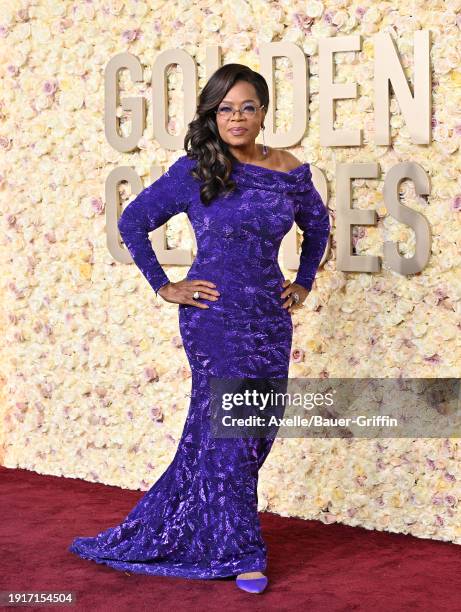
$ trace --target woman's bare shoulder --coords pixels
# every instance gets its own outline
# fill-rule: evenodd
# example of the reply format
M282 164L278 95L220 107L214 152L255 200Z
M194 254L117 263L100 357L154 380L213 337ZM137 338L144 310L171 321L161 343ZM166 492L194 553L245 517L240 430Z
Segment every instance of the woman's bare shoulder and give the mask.
M304 164L294 155L290 152L282 149L278 151L279 155L279 160L280 166L282 166L284 171L289 171L294 169Z

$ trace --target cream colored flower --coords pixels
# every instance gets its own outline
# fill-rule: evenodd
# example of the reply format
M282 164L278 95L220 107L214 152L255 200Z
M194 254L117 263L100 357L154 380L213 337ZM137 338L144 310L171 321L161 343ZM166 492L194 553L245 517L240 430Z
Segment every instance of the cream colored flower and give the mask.
M220 16L212 13L206 17L204 21L204 25L205 29L211 32L216 32L220 30L222 26L222 20Z
M318 0L308 0L305 5L304 9L307 16L316 19L320 17L323 13L324 9L323 3Z

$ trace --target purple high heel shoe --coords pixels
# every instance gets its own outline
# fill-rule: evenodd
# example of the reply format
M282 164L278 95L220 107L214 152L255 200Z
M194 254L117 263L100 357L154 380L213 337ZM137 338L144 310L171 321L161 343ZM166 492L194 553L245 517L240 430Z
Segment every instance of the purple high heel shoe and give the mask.
M268 583L268 578L265 576L258 578L247 578L245 579L237 577L236 580L236 585L241 589L247 592L252 593L260 593L264 591Z

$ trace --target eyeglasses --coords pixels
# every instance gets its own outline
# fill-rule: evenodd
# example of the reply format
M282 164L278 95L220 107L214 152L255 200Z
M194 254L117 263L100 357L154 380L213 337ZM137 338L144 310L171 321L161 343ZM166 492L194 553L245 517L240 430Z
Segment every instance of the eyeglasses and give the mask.
M240 109L233 109L230 105L224 104L220 105L216 111L215 110L216 115L223 119L228 120L233 116L235 112L239 112L244 116L248 118L253 118L258 110L264 108L264 104L257 108L254 104L249 103L245 103Z

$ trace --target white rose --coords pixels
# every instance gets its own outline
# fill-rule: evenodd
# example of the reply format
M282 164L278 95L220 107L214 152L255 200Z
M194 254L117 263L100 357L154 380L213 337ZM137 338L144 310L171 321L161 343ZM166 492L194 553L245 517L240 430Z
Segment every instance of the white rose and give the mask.
M335 25L340 29L342 29L345 24L347 23L349 15L347 11L343 10L339 10L341 11L336 12L333 17L332 22Z
M312 18L316 18L320 17L323 13L324 9L322 2L315 0L311 0L306 3L305 8L305 12L307 16Z
M319 21L315 21L311 28L312 36L318 39L327 37L334 36L336 32L336 28L328 23L321 20L317 20Z
M50 42L51 38L51 34L50 29L45 23L38 21L32 23L32 27L31 29L32 33L32 37L34 41L37 45L46 45Z
M305 37L303 41L302 46L303 50L306 55L311 56L315 55L317 53L318 43L313 37ZM312 66L310 66L310 70L312 74Z
M376 23L381 20L382 16L382 13L377 6L370 6L365 13L362 18L363 22L367 23L367 22L375 24Z
M204 23L203 21L205 30L212 32L216 32L220 30L222 26L222 20L220 16L214 14L210 14L205 18Z

